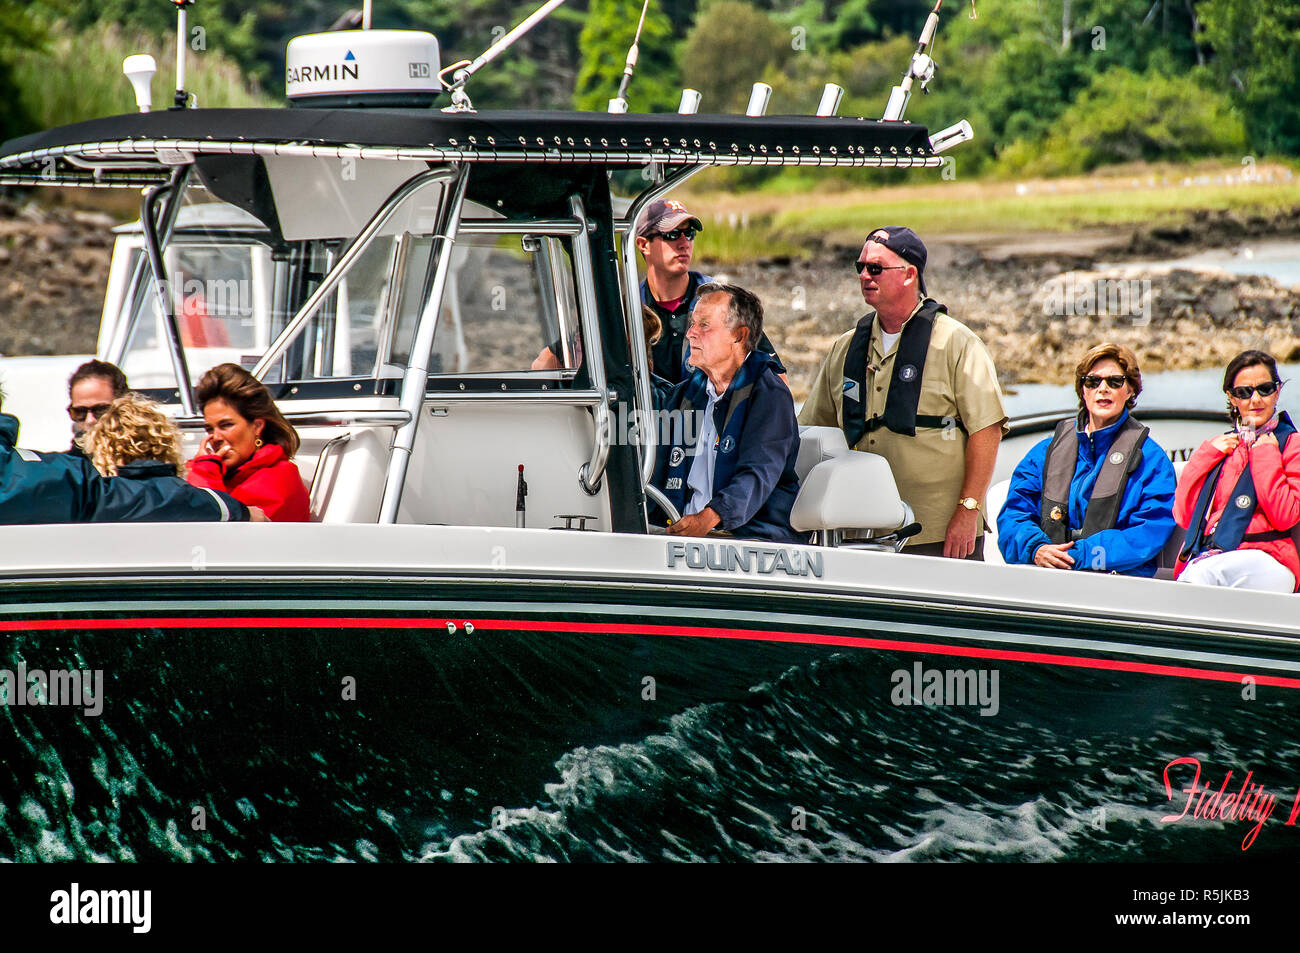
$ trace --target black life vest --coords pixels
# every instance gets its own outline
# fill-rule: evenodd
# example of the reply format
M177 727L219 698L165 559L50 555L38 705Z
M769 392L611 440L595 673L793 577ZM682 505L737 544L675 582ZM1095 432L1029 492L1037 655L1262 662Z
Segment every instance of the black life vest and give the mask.
M1098 474L1089 497L1080 531L1071 532L1069 509L1070 489L1078 460L1078 425L1082 422L1084 411L1079 416L1059 422L1047 451L1043 473L1040 525L1053 544L1061 544L1089 536L1114 527L1128 479L1141 466L1143 445L1150 430L1130 415L1116 433L1106 460Z
M1246 532L1259 501L1249 465L1244 469L1233 491L1233 498L1227 505L1213 533L1206 535L1206 522L1223 468L1231 454L1224 457L1206 476L1189 524L1186 540L1178 559L1184 562L1212 548L1227 552L1238 549L1242 542L1260 542L1290 539L1300 548L1300 523L1286 530L1273 530L1254 533ZM1297 432L1287 412L1279 412L1277 425L1274 431L1280 451L1284 451L1288 440Z
M927 353L936 315L940 312L947 313L946 307L928 297L904 325L898 343L884 413L866 420L867 389L866 372L870 354L869 347L876 316L874 311L859 320L846 355L844 369L844 387L842 400L843 428L849 448L855 447L865 434L873 432L883 426L900 435L915 436L917 427L944 428L953 426L952 418L917 414Z

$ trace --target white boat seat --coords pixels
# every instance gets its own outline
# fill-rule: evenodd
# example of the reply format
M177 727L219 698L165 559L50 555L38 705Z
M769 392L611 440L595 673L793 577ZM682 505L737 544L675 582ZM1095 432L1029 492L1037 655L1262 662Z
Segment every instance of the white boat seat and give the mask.
M323 448L312 477L310 496L312 520L327 523L372 523L377 522L386 474L386 464L389 454L387 431L376 428L364 428L331 440Z
M822 461L812 467L803 481L791 513L791 524L799 532L831 530L865 530L876 532L898 529L909 520L908 511L900 497L889 463L879 455L845 449L843 453ZM844 436L839 432L842 446Z
M836 427L809 426L800 428L800 442L796 466L796 472L801 482L816 465L824 461L847 454L849 450L843 431Z

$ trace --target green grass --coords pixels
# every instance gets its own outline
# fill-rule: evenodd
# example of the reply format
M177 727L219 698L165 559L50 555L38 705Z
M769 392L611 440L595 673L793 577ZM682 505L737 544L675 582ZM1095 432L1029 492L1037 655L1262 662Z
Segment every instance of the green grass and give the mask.
M76 34L61 26L56 26L46 49L26 50L15 57L14 78L23 95L23 104L41 129L88 119L136 111L133 90L122 74L122 60L132 53L150 53L159 65L152 86L154 109L170 107L175 77L175 42L140 34L126 34L114 26ZM276 105L275 101L249 85L233 62L214 50L190 51L187 63L187 87L204 107L239 107Z
M1227 210L1245 214L1273 214L1300 206L1300 183L1268 186L1176 186L1152 191L1103 191L1062 194L999 195L972 201L948 201L931 198L829 206L783 212L773 220L774 230L794 236L820 235L831 240L860 238L865 220L922 222L931 232L1066 232L1090 228L1172 224L1187 221L1195 210Z
M947 196L936 186L882 189L874 199L869 192L752 196L749 206L763 211L750 212L747 227L732 226L727 215L716 216L708 211L713 200L734 203L744 197L705 195L686 199L693 209L701 209L707 227L699 242L699 254L711 262L734 264L776 255L811 256L827 245L851 245L860 241L865 228L882 223L906 223L929 235L978 234L1068 233L1082 230L1176 225L1189 221L1200 210L1229 211L1243 216L1274 215L1300 208L1300 179L1279 183L1181 185L1184 175L1194 178L1204 173L1191 168L1180 174L1176 169L1166 173L1170 185L1134 189L1106 179L1086 180L1081 191L1078 179L1052 193L1053 182L1034 182L1028 194L1018 195L1006 183L967 183Z

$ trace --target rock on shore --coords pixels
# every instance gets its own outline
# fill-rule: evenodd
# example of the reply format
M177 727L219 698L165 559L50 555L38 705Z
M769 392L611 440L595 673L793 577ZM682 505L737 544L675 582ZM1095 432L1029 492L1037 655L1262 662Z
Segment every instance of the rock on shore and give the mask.
M1263 347L1284 361L1300 361L1300 288L1287 288L1266 277L1233 275L1223 271L1119 265L1100 269L1097 262L1182 254L1207 245L1205 234L1228 240L1256 235L1294 235L1300 228L1299 211L1266 223L1216 219L1180 229L1154 228L1129 235L986 237L979 240L929 242L928 292L985 340L1005 385L1021 382L1069 383L1079 356L1092 344L1112 339L1136 351L1145 371L1222 366L1243 348ZM0 356L87 353L95 349L115 223L107 214L50 208L0 199ZM852 326L865 309L851 265L860 248L823 248L807 261L767 260L736 267L698 265L715 276L753 289L764 301L770 334L786 364L795 398L803 400L821 361L836 337Z
M1078 359L1091 345L1112 340L1135 350L1144 372L1224 366L1231 357L1245 348L1262 347L1285 361L1300 360L1300 288L1288 288L1265 276L1236 275L1217 269L1198 270L1129 264L1098 268L1096 261L1116 258L1116 248L1094 255L1044 252L992 257L971 247L933 244L926 278L929 294L947 305L949 312L979 334L993 356L1002 383L1070 383ZM859 249L839 249L810 261L771 261L714 270L713 274L750 288L763 299L769 333L787 366L796 400L804 399L822 359L836 337L853 326L866 309L850 264Z
M48 208L32 203L21 206L0 199L0 356L39 355L94 352L96 344L113 238L111 231L116 222L106 214Z

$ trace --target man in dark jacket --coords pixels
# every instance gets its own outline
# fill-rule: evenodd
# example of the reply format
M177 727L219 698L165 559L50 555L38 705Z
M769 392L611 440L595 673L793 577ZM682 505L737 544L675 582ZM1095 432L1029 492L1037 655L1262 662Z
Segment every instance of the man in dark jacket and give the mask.
M740 287L708 283L700 288L688 335L693 373L670 393L666 407L671 423L671 440L659 448L654 483L684 516L667 529L673 535L703 536L719 528L739 537L791 542L807 542L790 524L789 517L799 487L795 467L800 439L791 396L768 355L755 348L762 331L762 307L757 297Z
M261 516L226 494L192 487L177 480L174 486L160 482L101 477L86 458L66 453L43 454L16 448L19 421L11 415L0 413L0 524L28 524L131 521L152 522L213 521L247 521Z

